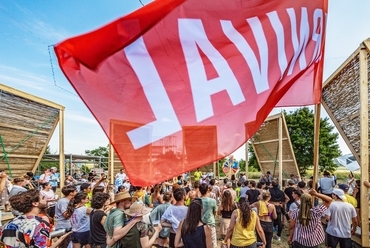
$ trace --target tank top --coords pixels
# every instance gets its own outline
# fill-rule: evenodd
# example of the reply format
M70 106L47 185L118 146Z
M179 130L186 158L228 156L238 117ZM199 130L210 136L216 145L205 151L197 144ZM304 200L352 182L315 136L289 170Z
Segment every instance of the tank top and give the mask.
M236 221L233 231L231 242L232 245L237 246L248 246L255 243L257 239L256 240L255 230L257 215L252 209L250 214L251 214L249 223L248 223L246 228L243 227L240 220L240 209L238 209L237 212L238 215Z
M204 224L202 225L197 227L195 231L195 232L189 234L183 235L181 237L184 244L184 248L206 248L206 239L204 229Z
M231 218L232 213L236 208L235 206L233 209L229 211L223 210L221 210L221 214L222 218L229 219Z

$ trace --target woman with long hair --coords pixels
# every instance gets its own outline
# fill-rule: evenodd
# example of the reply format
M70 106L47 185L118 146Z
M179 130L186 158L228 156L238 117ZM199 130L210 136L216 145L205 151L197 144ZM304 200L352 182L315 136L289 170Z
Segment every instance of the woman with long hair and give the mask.
M331 204L332 198L324 194L317 193L315 189L311 189L308 194L302 194L300 198L300 204L299 209L292 210L290 222L288 244L293 244L293 247L310 247L314 248L319 246L325 239L325 233L322 226L321 222L321 218L323 214ZM312 206L312 196L322 199L323 202L324 203L316 207Z
M241 201L239 209L234 210L232 214L230 224L227 231L225 239L222 243L223 247L227 246L230 241L230 248L241 248L239 247L248 248L257 248L257 238L255 232L256 231L261 239L263 244L261 247L264 248L266 244L265 236L258 217L256 213L251 209L247 201ZM231 240L229 240L231 236Z
M73 199L71 199L69 203L66 211L66 215L70 217L72 228L71 240L73 244L73 248L79 248L83 246L90 248L89 242L90 230L90 220L88 215L93 210L84 205L89 201L87 194L82 192L80 192L75 195Z
M185 219L180 222L175 238L175 247L194 248L212 248L212 236L211 227L207 225L202 222L202 210L203 208L201 199L197 198L192 200L188 208L187 215Z
M163 198L160 192L161 192L162 185L160 184L158 184L154 186L154 191L151 196L151 202L153 206L153 208L157 207L159 205L164 203Z
M42 189L40 192L40 193L45 199L47 203L48 207L46 210L48 214L51 218L54 218L55 214L55 208L56 202L58 198L57 196L52 189L52 185L48 182L46 182L42 184Z
M91 205L93 209L89 216L90 218L90 243L92 247L93 248L101 247L105 247L107 246L106 241L106 233L104 229L104 222L106 218L106 214L110 209L106 210L110 202L110 194L106 193L99 192L93 195L93 196Z
M252 208L257 208L257 212L259 217L261 226L264 232L266 241L266 248L271 248L273 235L273 219L277 219L277 214L276 209L274 204L270 204L269 202L271 198L271 195L269 191L263 191L262 196L262 200L258 201L251 205ZM262 241L262 240L259 236L257 237L258 241Z
M232 198L231 192L229 190L225 190L222 194L221 203L217 211L217 215L219 215L222 217L220 225L220 234L221 236L219 240L224 240L228 228L230 224L231 216L233 212L237 207Z

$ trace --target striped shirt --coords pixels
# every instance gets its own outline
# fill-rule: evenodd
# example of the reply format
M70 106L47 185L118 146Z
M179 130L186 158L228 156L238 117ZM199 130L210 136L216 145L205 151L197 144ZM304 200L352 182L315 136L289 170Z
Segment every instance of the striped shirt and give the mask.
M294 231L293 240L304 246L311 247L316 246L322 243L325 239L325 234L321 222L321 217L327 208L324 204L318 206L311 209L311 220L308 226L302 226L299 221L298 218L299 209L293 210L291 214L291 219L295 220L295 227Z

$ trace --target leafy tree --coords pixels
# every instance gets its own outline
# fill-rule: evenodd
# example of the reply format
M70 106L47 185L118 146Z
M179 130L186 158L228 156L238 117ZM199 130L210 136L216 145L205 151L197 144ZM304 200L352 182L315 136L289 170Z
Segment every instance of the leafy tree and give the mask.
M109 156L109 145L105 146L107 147L99 146L98 148L91 150L85 150L85 154L90 156L107 157Z
M302 176L306 175L306 170L310 169L313 165L314 151L314 115L313 111L306 107L289 112L283 111L287 126L297 163L300 173ZM320 171L327 170L331 172L335 171L337 165L333 162L333 158L340 156L341 154L337 141L339 134L333 131L335 127L329 123L329 118L325 117L320 119L319 150L319 167ZM256 157L251 146L249 146L249 152L251 153L251 157L249 160L249 166L255 166L257 163Z

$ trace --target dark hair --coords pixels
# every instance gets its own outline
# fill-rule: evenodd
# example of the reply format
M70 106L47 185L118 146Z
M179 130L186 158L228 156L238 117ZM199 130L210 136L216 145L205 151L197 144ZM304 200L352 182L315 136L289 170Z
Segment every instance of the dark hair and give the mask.
M233 200L230 190L224 190L222 196L222 200L221 205L223 210L228 211L234 210L233 209L234 204Z
M67 218L71 217L75 209L76 205L82 202L82 200L86 199L87 198L87 194L83 192L78 192L74 197L74 198L69 201L66 211L66 214Z
M68 196L72 193L76 191L76 187L74 186L70 186L71 185L67 186L64 186L61 191L62 191L62 192L64 196Z
M50 185L50 183L49 182L45 182L41 184L41 185L44 190L46 186Z
M299 183L297 184L299 188L302 188L300 189L305 188L306 184L304 181L299 181L301 182L297 182Z
M116 194L117 193L118 193L123 189L124 189L126 188L122 185L121 185L119 186L118 186Z
M294 174L290 174L290 177L294 177Z
M252 180L248 183L250 183L252 187L256 187L256 182L253 180Z
M199 188L200 184L200 182L199 181L195 181L193 187L195 189Z
M201 195L205 195L208 191L208 185L206 183L202 183L199 187L199 192L200 190Z
M215 179L211 179L209 183L211 184L209 185L213 185L211 186L215 185Z
M241 182L237 182L237 186L240 187L241 187L242 183Z
M40 200L40 194L39 190L35 189L30 189L30 190L19 193L11 197L10 197L9 201L12 208L20 212L25 214L31 211L33 207L34 207L32 203L39 202Z
M16 184L21 183L19 182L24 182L25 180L26 179L19 177L17 177L13 179L13 183Z
M202 214L202 208L203 208L201 199L197 198L196 198L191 201L191 202L188 208L187 215L183 222L181 233L182 236L189 234L194 233L198 225L201 220Z
M33 178L34 175L33 172L28 172L25 174L31 178Z
M89 188L90 187L90 183L82 183L80 186L80 191L84 191L84 190Z
M257 184L257 188L260 189L262 189L262 186L266 184L263 182L258 182Z
M245 186L248 186L249 182L250 181L247 181L243 182L244 187Z
M233 182L236 178L234 174L232 176L231 174L231 179Z
M107 193L97 192L92 198L91 207L95 209L99 209L103 207L105 202L109 199L110 199L110 195Z
M271 183L271 185L275 188L277 188L279 185L277 181L275 180L274 179Z
M302 190L298 189L294 189L293 192L293 193L297 194L300 198L301 196L304 192Z
M240 220L239 220L243 228L246 228L248 224L250 221L251 217L251 213L252 211L250 207L248 202L246 201L241 203L240 204L239 208L240 210L241 216Z
M93 188L92 195L93 195L98 192L104 192L105 187L103 186L96 186Z
M174 190L173 194L176 201L180 201L184 199L183 198L186 194L185 190L182 188L178 188Z

